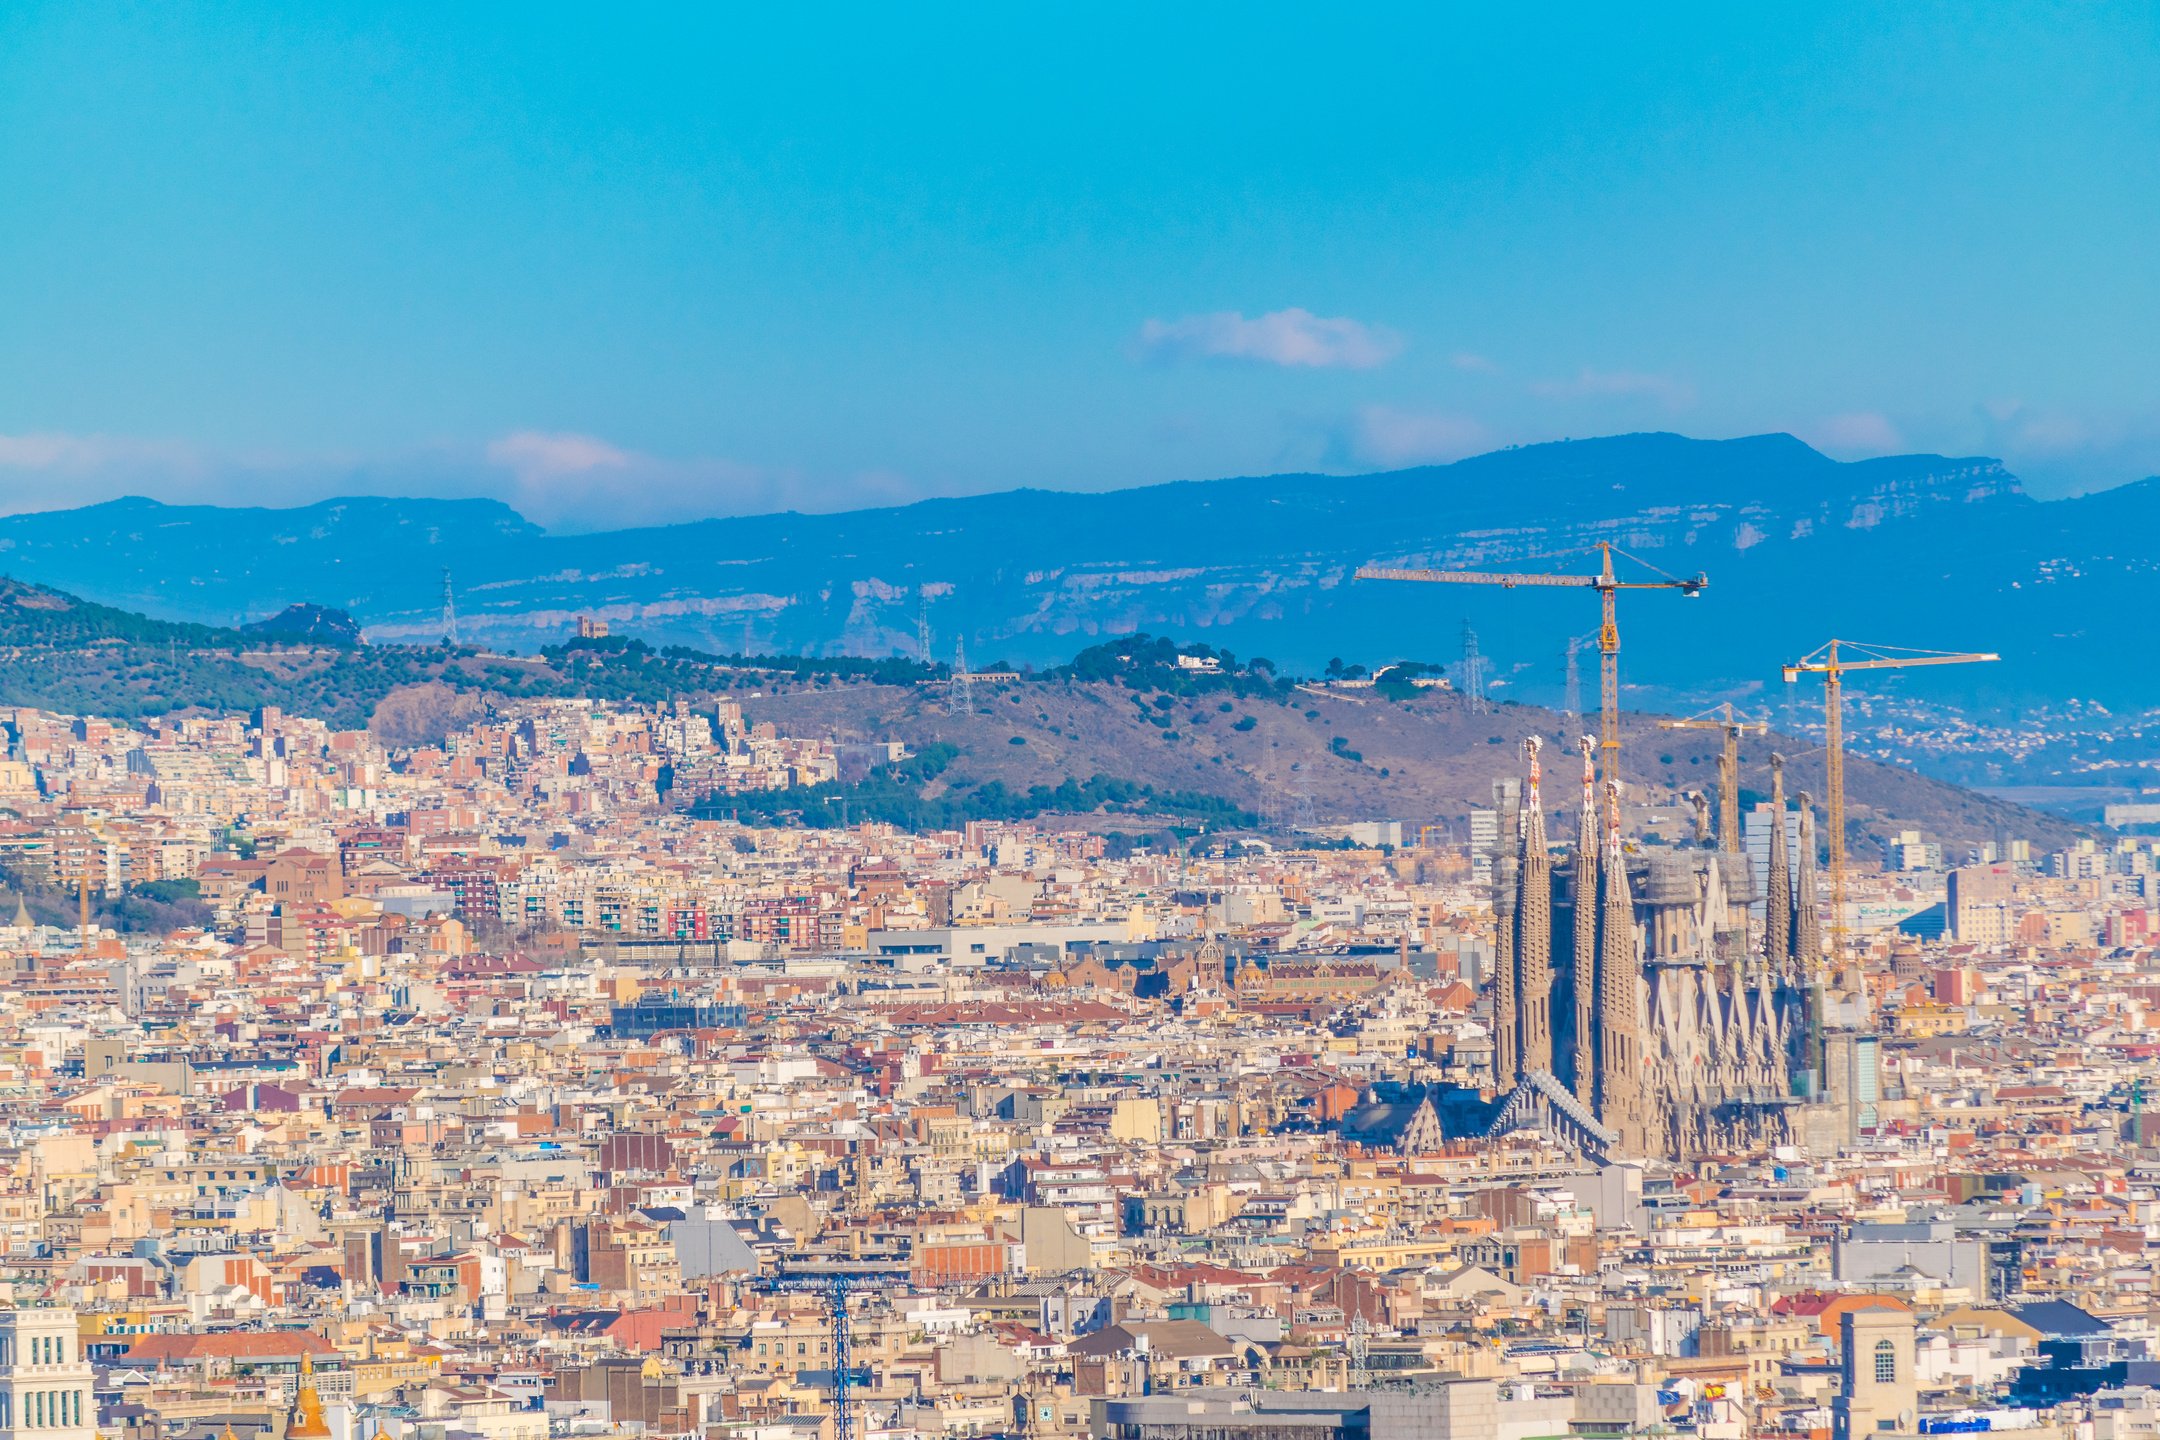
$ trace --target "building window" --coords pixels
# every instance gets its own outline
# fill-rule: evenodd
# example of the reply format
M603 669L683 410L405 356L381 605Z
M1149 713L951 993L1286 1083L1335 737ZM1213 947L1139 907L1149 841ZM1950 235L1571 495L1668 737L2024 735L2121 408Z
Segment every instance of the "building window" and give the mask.
M1877 1384L1888 1384L1895 1383L1897 1379L1897 1367L1895 1347L1892 1341L1885 1339L1877 1343L1874 1352L1874 1378Z

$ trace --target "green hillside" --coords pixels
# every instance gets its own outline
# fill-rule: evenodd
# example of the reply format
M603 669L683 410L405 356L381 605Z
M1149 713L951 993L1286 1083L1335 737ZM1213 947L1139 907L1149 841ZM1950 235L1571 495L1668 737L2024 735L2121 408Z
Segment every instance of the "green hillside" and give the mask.
M356 646L345 641L339 612L319 612L310 621L333 642L271 631L243 631L155 619L11 579L0 578L0 703L125 719L190 710L239 712L271 704L349 729L373 725L393 742L435 739L445 725L470 716L484 698L574 697L643 702L717 694L782 678L811 684L851 679L910 680L928 672L905 662L716 656L680 649L659 652L636 641L582 642L521 658L441 645Z

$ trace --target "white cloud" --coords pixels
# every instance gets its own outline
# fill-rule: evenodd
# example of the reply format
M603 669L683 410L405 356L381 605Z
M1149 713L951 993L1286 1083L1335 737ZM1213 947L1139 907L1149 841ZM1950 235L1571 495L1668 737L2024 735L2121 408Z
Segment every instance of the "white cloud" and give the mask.
M1550 398L1649 398L1671 410L1684 409L1694 403L1697 395L1692 384L1679 378L1655 373L1624 370L1606 372L1585 366L1571 379L1539 381L1530 386L1533 393Z
M1201 359L1239 359L1287 367L1368 369L1384 364L1402 350L1402 340L1387 329L1348 318L1318 316L1295 306L1249 319L1239 312L1217 312L1165 320L1152 318L1143 323L1134 343L1138 356L1165 361Z
M513 471L521 480L583 474L595 470L619 470L631 466L631 455L595 437L574 433L530 431L513 432L488 444L485 455L491 463Z
M42 432L17 435L0 434L0 469L39 471L81 471L138 464L183 465L195 459L192 451L185 446L164 442L102 436L85 436L54 432Z
M758 466L722 457L668 458L622 448L593 436L568 432L520 431L497 438L485 448L487 462L510 477L485 476L478 487L542 526L557 531L586 531L673 523L713 517L793 510L820 512L905 503L922 497L919 488L903 474L873 469L837 474L815 474L791 467Z
M1359 411L1350 444L1357 457L1370 463L1393 466L1452 461L1493 448L1493 438L1486 426L1472 418L1453 414L1407 412L1375 404Z
M1830 416L1805 429L1801 437L1825 453L1861 456L1871 456L1895 453L1908 449L1906 440L1896 425L1881 413L1862 411Z
M2051 454L2080 450L2093 445L2098 439L2092 426L2079 417L2058 411L2035 414L2022 420L2014 429L2012 443L2024 449Z
M363 455L212 453L174 442L45 432L0 435L0 514L73 508L140 494L174 504L300 506L340 496L361 495L497 499L546 529L573 531L620 528L789 509L817 512L904 503L924 497L924 487L897 472L873 469L836 473L751 465L720 457L666 458L631 450L590 435L532 430L508 433L484 444L438 444L400 453Z
M1458 370L1476 373L1496 373L1500 368L1496 362L1481 354L1468 351L1459 351L1450 356L1450 363Z

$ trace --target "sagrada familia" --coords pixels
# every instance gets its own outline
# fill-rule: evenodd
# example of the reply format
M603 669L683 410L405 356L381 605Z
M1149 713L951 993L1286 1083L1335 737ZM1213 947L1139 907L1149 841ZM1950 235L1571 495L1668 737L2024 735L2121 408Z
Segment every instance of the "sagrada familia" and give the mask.
M1696 846L1651 847L1631 856L1622 845L1617 784L1608 776L1601 797L1591 739L1582 740L1583 770L1574 846L1557 868L1547 835L1538 739L1531 738L1522 783L1498 786L1502 844L1495 858L1494 1071L1499 1103L1493 1134L1536 1125L1600 1154L1681 1159L1851 1138L1854 1036L1848 1023L1827 1024L1823 940L1817 909L1814 830L1808 795L1800 795L1796 835L1789 836L1782 759L1774 756L1768 861L1759 923L1750 924L1756 898L1753 869L1737 834L1708 843L1699 818Z

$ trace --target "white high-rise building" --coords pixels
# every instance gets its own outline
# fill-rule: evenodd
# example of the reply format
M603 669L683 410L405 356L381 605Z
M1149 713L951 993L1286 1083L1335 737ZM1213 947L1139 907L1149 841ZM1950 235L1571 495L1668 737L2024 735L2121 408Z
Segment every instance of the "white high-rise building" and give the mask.
M1768 870L1772 828L1772 810L1769 802L1759 802L1743 815L1743 838L1753 877L1753 892L1756 898L1749 907L1756 923L1758 938L1766 906ZM1797 872L1800 853L1800 815L1798 809L1788 809L1784 817L1786 832L1788 863ZM1826 885L1818 865L1818 887Z
M82 1356L75 1310L55 1308L0 1309L0 1440L96 1440L96 1417L92 1393L93 1369Z
M1469 816L1469 845L1473 884L1481 889L1488 887L1492 884L1494 849L1497 843L1499 818L1498 811L1473 807Z

